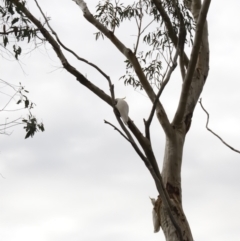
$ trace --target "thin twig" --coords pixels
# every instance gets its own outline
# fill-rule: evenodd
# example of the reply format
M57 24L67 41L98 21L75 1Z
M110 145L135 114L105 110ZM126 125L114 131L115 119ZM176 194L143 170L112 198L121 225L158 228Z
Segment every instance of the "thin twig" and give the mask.
M135 17L138 29L138 34L137 38L136 45L134 52L135 56L136 55L139 44L140 36L141 36L142 20L142 15L143 17L142 10L142 6L141 1L139 1L140 7L140 13L141 11L139 19L139 23L138 24L137 16Z
M202 98L201 97L199 102L202 108L206 114L207 116L206 129L214 135L220 140L221 140L222 143L232 150L238 153L240 153L240 151L234 148L228 144L218 135L208 127L209 120L209 116L210 117L208 112L207 111L203 106L202 102Z
M17 121L21 120L21 118L18 118L14 120L9 122L5 122L4 124L0 124L0 126L4 126L14 123L19 123ZM8 119L8 118L7 117L7 119Z
M0 129L0 131L1 131L11 128L15 126L25 124L23 123L18 123L14 124L10 126ZM5 124L8 125L8 124L9 123Z
M37 3L36 4L44 18L47 24L47 25L51 31L54 36L55 36L57 41L62 48L69 52L73 55L79 60L86 63L94 68L100 73L108 80L109 80L109 76L96 65L83 58L78 55L72 50L65 46L59 38L57 34L54 30L49 23L49 21L43 12L37 0L33 0Z
M177 49L174 57L172 65L169 70L167 75L160 88L158 92L155 100L152 107L149 117L147 121L143 121L145 122L145 130L146 136L150 141L150 127L154 114L156 107L157 102L159 99L165 87L169 81L171 76L171 75L175 69L177 65L177 60L179 52L179 50Z
M14 100L14 98L19 92L19 91L18 89L15 93L9 100L5 105L0 111L4 111L5 109L9 104L12 100L13 98Z
M144 27L140 33L141 34L155 21L155 19L152 20Z
M175 48L178 44L178 38L172 25L171 19L170 18L165 10L163 6L162 1L158 0L152 0L152 1L155 5L160 14L165 25L168 31L168 34L170 38L175 46ZM184 54L184 62L185 66L188 66L189 59L188 58L185 52Z
M125 136L123 132L120 131L122 130L120 130L115 126L109 122L105 120L104 119L104 123L108 124L114 128L114 130L118 131L126 140L130 142L130 140Z

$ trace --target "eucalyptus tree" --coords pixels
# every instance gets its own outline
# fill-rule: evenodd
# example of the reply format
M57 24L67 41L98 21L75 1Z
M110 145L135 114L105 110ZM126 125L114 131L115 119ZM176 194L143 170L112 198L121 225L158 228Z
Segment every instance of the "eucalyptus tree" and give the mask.
M126 59L126 74L120 78L125 84L144 91L152 103L152 107L149 111L149 117L144 121L145 133L141 133L139 129L128 116L126 126L122 121L116 106L114 87L110 77L96 65L81 57L62 42L58 35L50 25L50 19L46 17L37 0L35 2L43 18L42 23L26 6L26 2L22 0L4 0L6 9L1 11L3 18L11 19L10 25L4 25L3 31L4 35L3 42L5 47L8 47L10 35L20 41L25 39L46 42L51 45L65 70L71 75L75 76L76 80L111 107L121 128L113 126L129 143L144 163L149 171L155 183L159 195L157 199L152 201L154 206L153 210L156 232L161 226L167 241L188 240L193 240L190 228L182 207L181 167L183 160L183 150L186 135L190 129L193 113L208 76L209 66L209 53L207 15L211 0L183 0L138 0L131 3L107 0L98 3L95 14L91 13L87 6L87 1L79 0L73 0L79 7L85 19L97 29L95 35L96 39L107 38L119 51ZM161 95L175 70L180 71L179 78L182 83L182 87L179 91L180 98L173 120L170 120L161 101ZM82 61L96 69L109 82L109 95L92 82L70 63L66 56L66 52L73 54L78 60ZM162 170L160 171L152 146L151 135L151 124L155 115L165 134L166 139ZM124 21L135 21L138 34L133 48L127 46L115 35L115 30L121 27ZM16 45L12 48L17 59L21 53L21 48ZM184 49L187 44L190 54Z

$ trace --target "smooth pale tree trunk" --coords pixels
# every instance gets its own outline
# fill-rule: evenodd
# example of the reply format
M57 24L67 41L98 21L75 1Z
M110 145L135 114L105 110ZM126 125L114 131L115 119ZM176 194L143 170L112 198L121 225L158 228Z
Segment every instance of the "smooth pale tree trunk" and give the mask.
M182 208L181 185L181 172L182 156L185 137L185 134L176 131L175 135L171 139L167 139L166 142L164 158L162 173L163 182L166 189L168 193L171 203L173 207L173 214L177 221L182 233L184 240L188 241L192 241L193 239L190 228ZM160 211L161 226L167 241L178 241L180 240L175 228L172 223L166 210L162 204Z
M192 234L187 220L184 213L182 206L181 177L181 171L183 148L186 134L191 123L191 118L196 105L208 75L209 67L209 51L208 36L207 21L204 26L200 50L199 50L197 63L191 83L191 90L189 94L185 111L185 123L177 127L172 126L175 130L173 135L166 138L164 160L162 170L162 175L163 183L167 191L174 209L174 215L181 229L184 241L193 241ZM167 241L179 241L179 238L175 228L170 219L165 209L162 204L160 211L161 226ZM201 0L193 0L188 2L188 8L192 13L196 22L198 19L201 7Z

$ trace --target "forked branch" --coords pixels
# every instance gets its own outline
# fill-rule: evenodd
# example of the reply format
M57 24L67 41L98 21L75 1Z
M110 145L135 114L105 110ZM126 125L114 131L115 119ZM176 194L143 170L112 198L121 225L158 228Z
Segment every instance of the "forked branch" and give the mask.
M104 119L104 123L105 123L113 127L114 129L115 130L119 132L121 136L122 135L129 143L131 141L125 136L123 132L116 127L116 126L109 122L105 120Z
M201 45L204 26L206 22L206 19L211 0L204 0L199 16L196 28L196 32L194 40L194 42L189 63L186 75L184 80L180 98L178 107L173 121L174 125L178 125L178 124L183 122L185 111L187 104L189 93L191 86L193 75L195 71L196 66L199 54L199 50Z
M94 17L90 12L84 0L73 0L81 9L85 18L92 24L107 37L124 56L129 60L133 67L143 87L151 101L154 102L156 98L156 95L153 90L144 73L138 60L133 52L128 48L116 37L112 31L111 31L97 20ZM156 107L162 115L157 115L158 119L162 126L162 127L168 137L171 133L171 126L165 111L162 105L158 100L157 103Z
M37 6L39 10L43 16L45 20L47 25L51 31L54 36L55 36L57 41L61 47L70 53L78 59L78 60L83 62L93 67L94 68L109 81L109 76L101 69L96 65L83 58L78 55L72 50L64 45L57 34L51 26L49 22L49 21L46 16L43 12L37 0L33 0L35 1Z
M206 114L207 116L206 129L214 135L225 145L232 150L240 154L240 151L234 148L228 144L218 135L208 127L209 122L209 118L210 118L209 114L205 108L204 108L202 103L202 99L201 98L199 102L203 110Z

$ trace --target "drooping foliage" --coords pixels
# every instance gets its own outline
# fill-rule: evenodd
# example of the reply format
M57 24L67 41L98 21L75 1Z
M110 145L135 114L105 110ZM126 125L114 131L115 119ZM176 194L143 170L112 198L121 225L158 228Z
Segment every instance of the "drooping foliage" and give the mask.
M20 125L24 125L23 129L24 128L26 132L25 139L29 137L33 137L36 132L40 131L44 131L44 127L43 123L39 123L36 118L32 113L32 109L33 109L35 105L27 96L29 92L20 82L19 85L11 84L10 83L0 79L0 83L1 93L5 98L1 98L1 102L0 112L8 112L8 113L13 111L20 110L18 111L25 109L28 113L26 117L21 117L10 121L8 117L6 117L4 123L0 125L0 134L4 134L8 135L9 133L8 129L12 129L13 126ZM14 108L14 104L18 105L19 107L18 108Z
M41 42L45 41L37 35L38 31L31 23L31 21L22 13L21 8L17 7L8 0L5 0L0 2L0 25L2 29L0 32L1 46L4 48L10 47L10 52L13 51L14 56L17 60L22 52L21 42L26 41L29 43L32 40L34 40L36 45L37 45L39 41ZM20 1L24 7L26 5L26 1Z
M22 52L21 42L25 41L29 43L33 39L37 45L37 39L39 39L41 43L45 40L41 38L38 38L37 34L38 30L34 28L29 19L24 15L19 7L17 7L7 0L5 0L0 3L0 25L2 29L0 32L0 45L4 51L1 51L2 56L11 54L18 60ZM44 127L43 123L38 123L36 118L31 112L32 108L34 107L34 103L30 101L27 95L28 91L21 84L15 85L3 80L0 80L0 84L2 88L6 88L10 89L14 91L10 96L8 93L2 92L3 95L9 95L10 99L6 101L8 103L3 103L3 108L1 109L2 113L10 103L11 101L15 101L17 105L22 104L25 106L19 109L28 109L28 114L26 118L23 117L10 121L9 122L7 117L5 123L1 124L0 134L8 134L7 129L11 128L16 125L24 124L24 128L26 132L25 139L31 136L32 137L38 130L44 131ZM26 1L20 1L25 7Z
M134 52L136 55L148 80L152 86L159 88L173 58L173 54L174 44L169 36L169 33L164 24L163 18L151 0L141 0L128 5L124 4L119 1L104 0L99 2L96 8L96 13L95 18L99 20L99 22L110 29L114 32L119 28L120 28L122 23L129 21L136 23L138 31L135 44L134 45ZM186 32L186 35L183 43L191 45L193 42L193 33L195 28L195 24L190 12L185 5L185 1L171 1L162 1L162 6L168 15L172 25L173 31L176 37L180 35L180 26L181 18L183 19ZM119 79L123 79L125 84L133 86L133 87L142 89L141 83L139 81L129 60L126 60L126 73ZM100 37L105 38L101 32L96 32L95 36L97 40Z

